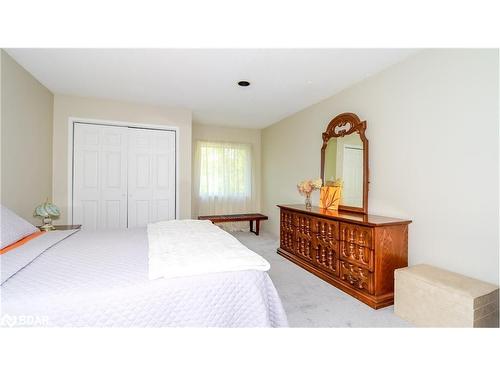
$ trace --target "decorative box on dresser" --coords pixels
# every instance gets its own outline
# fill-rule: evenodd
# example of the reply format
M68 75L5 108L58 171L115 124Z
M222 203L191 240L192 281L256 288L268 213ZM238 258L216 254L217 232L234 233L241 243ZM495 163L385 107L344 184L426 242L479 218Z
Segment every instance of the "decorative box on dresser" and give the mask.
M280 211L280 243L279 254L326 281L375 309L394 304L394 270L408 265L408 225L412 221L379 216L327 210L316 207L305 209L304 205L279 205Z

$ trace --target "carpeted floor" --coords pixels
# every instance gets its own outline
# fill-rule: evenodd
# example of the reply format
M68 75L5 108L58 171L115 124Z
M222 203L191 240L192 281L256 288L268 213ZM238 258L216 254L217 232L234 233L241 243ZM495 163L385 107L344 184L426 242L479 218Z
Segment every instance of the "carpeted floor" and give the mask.
M270 276L277 289L288 317L290 327L410 327L411 325L394 314L392 306L377 310L371 308L282 257L275 252L279 244L277 239L267 233L262 233L258 236L248 232L233 232L231 233L250 249L261 255L269 261L271 265Z

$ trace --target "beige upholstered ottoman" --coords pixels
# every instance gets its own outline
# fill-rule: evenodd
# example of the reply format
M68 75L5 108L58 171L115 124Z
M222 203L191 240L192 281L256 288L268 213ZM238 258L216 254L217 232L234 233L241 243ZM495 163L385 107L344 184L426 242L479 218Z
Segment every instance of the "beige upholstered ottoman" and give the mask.
M467 277L462 275L427 265L422 264L395 270L395 293L394 308L396 315L418 326L433 327L499 327L499 291L498 286Z

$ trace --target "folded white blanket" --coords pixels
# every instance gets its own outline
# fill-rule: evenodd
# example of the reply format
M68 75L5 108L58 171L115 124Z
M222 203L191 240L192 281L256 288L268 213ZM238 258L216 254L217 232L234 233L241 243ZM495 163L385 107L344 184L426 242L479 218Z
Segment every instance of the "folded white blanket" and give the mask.
M270 269L269 263L263 258L242 245L238 240L209 221L189 220L174 220L148 224L149 258L149 279L181 277L211 273L250 270L266 271Z

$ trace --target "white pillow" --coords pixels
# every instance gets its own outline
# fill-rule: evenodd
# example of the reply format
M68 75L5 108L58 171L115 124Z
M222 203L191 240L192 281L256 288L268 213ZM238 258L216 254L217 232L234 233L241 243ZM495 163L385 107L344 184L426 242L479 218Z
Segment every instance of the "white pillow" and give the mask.
M0 250L8 246L35 232L39 231L39 229L10 210L2 205L0 205Z

